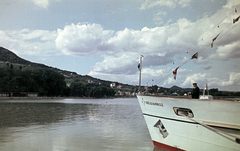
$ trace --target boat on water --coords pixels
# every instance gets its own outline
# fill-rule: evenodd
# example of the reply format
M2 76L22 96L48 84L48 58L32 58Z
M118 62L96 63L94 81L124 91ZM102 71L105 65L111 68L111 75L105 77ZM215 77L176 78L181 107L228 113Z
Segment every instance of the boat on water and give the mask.
M149 95L139 92L137 97L153 143L157 147L169 151L181 151L185 150L190 151L240 151L240 101L218 100L213 100L211 95L200 96L200 99L193 99L189 97L169 96ZM141 78L141 64L140 66L140 76ZM141 85L141 80L140 78L139 86ZM141 57L140 59L140 65L141 63Z
M180 151L184 150L191 151L240 151L240 117L239 119L240 111L240 102L236 101L215 100L199 99L193 99L184 97L168 96L157 96L138 94L137 97L154 146L171 151Z

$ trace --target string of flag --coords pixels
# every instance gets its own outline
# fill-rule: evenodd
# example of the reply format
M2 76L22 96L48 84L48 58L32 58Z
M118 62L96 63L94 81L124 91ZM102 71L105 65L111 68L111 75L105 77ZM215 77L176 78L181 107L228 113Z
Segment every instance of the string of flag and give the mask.
M238 26L236 25L234 26L230 29L224 33L223 33L231 24L226 27L214 37L213 38L210 44L205 45L202 49L194 53L189 60L179 66L172 71L172 73L175 81L177 78L177 70L181 67L187 63L191 60L194 59L198 59L198 57L199 53L200 53L205 50L209 47L213 48L214 45L213 45L215 41L219 39L229 32L231 30L236 27ZM171 75L171 73L162 78L157 81L156 84L160 83L162 81L167 78L167 77ZM238 17L234 18L233 19L232 25L233 24L234 24L239 21L240 17L240 14ZM224 21L232 12L231 10L231 13L230 13L222 20L217 25L219 28L219 24ZM240 5L236 7L233 12L237 13L238 11L237 9ZM140 64L138 64L138 69L141 69ZM209 32L205 35L206 36ZM212 28L211 31L213 30ZM154 81L153 79L152 81Z
M235 13L239 12L237 10L240 5L237 5L236 8L227 15L219 22L209 31L202 37L202 41L206 35L207 36L209 33L212 32L213 29L215 29L217 27L218 29L220 26L219 26L228 16L234 12ZM233 24L235 23L235 19L233 19ZM237 19L237 18L236 18ZM239 18L238 18L239 19ZM238 20L237 21L238 21Z
M218 34L213 38L211 44L210 43L211 48L213 48L213 44L215 40L216 42L217 38L219 39L223 36L219 37L219 36L223 31L231 25L231 24L229 25ZM205 48L200 51L199 51L192 55L191 59L188 60L188 61L181 65L182 66L188 62L192 59L198 59L198 54L207 48L206 46ZM177 70L178 70L180 66L179 66L174 70L173 71L173 75L175 80L176 80ZM233 24L234 24L239 21L240 17L240 14L239 16L233 19ZM232 28L223 34L224 35L237 26L233 26ZM237 13L237 8L235 8L234 12ZM225 16L224 20L226 18Z

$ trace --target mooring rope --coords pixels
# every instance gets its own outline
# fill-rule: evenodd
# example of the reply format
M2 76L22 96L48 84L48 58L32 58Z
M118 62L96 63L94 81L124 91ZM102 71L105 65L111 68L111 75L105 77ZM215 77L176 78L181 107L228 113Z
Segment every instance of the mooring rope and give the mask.
M226 135L231 137L235 138L235 142L239 144L240 144L240 138L236 136L230 134L217 129L209 126L205 124L202 123L190 118L187 116L183 114L179 114L181 115L196 123L197 123L207 128L212 130Z

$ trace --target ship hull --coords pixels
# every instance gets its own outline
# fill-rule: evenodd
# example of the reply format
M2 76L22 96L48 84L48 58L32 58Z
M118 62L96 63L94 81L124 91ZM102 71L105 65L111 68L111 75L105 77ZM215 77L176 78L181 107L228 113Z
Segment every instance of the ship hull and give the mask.
M138 95L138 100L152 140L154 145L155 146L166 150L173 151L179 150L198 151L206 150L231 151L240 151L240 145L232 135L239 139L240 135L240 102L224 101L203 100L199 100L184 98L174 98L168 97L152 96ZM220 131L216 131L210 128L214 128ZM211 126L208 128L203 125Z

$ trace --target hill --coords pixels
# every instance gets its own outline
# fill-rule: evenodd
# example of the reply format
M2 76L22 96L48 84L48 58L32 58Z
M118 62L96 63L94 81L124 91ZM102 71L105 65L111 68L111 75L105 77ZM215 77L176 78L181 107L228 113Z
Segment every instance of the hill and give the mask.
M2 47L0 47L0 61L5 62L7 62L15 64L20 64L26 66L41 67L48 67L42 64L34 63L33 63L24 59L21 58L14 53L9 50Z
M175 85L171 87L170 90L181 90L183 89Z
M102 79L95 78L88 75L81 75L71 71L63 70L56 68L44 65L44 64L37 63L31 62L22 58L18 56L14 53L6 48L0 47L0 65L8 63L8 64L12 64L15 66L31 68L44 68L51 69L60 73L65 77L65 79L67 86L70 86L72 82L76 81L80 82L84 84L88 83L92 83L108 85L111 86L109 85L113 82L112 81L100 80ZM121 85L120 84L126 87L131 87L130 85L121 83L115 82L117 85Z

